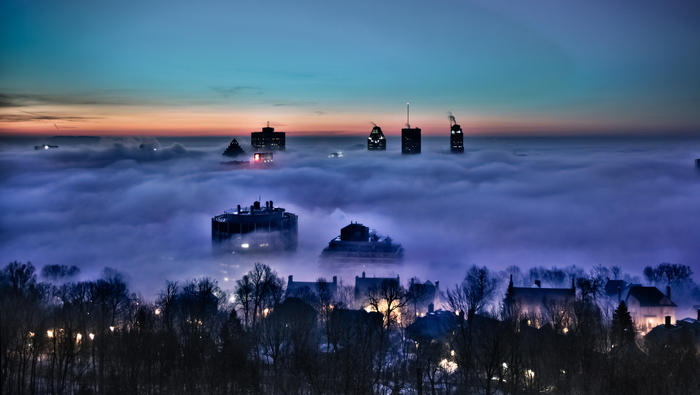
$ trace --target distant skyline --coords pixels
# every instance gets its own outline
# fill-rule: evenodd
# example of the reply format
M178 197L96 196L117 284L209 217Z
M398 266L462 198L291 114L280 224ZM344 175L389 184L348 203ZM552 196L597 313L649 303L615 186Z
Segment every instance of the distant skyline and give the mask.
M700 5L695 1L588 1L584 2L428 1L378 2L252 1L222 2L146 1L121 3L85 1L37 2L5 0L0 5L0 134L239 135L260 129L266 123L293 134L368 134L374 121L389 135L397 135L405 121L405 102L412 102L411 123L422 128L425 134L443 134L449 130L448 111L453 112L467 134L620 134L679 133L700 135Z

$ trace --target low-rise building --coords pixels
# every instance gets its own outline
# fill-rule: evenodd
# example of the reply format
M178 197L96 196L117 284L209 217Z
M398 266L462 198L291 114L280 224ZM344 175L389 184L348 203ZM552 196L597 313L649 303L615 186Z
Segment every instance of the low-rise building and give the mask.
M410 311L411 314L415 314L417 316L424 316L428 311L433 310L435 306L439 304L440 295L439 286L439 281L432 282L430 281L421 282L411 279L407 292L407 307Z
M542 288L539 282L536 282L537 287L515 287L511 276L505 299L506 307L517 311L520 317L527 320L528 325L539 327L547 323L551 324L556 328L567 332L571 319L571 308L576 296L576 291L573 278L571 288Z
M398 275L395 277L367 277L364 271L361 276L355 276L354 299L361 306L365 306L368 299L371 295L379 293L386 289L394 287L398 289L400 286L400 279Z
M670 317L670 323L675 322L675 316L676 304L672 302L670 292L670 287L667 287L667 294L662 293L658 288L651 286L644 286L637 284L630 286L625 299L629 312L638 330L643 334L647 333L653 328L666 322L666 317Z
M328 300L332 300L336 298L337 294L337 276L333 276L332 282L322 281L313 281L309 282L301 281L294 281L293 276L289 274L285 297L296 297L305 300L310 297L315 298L322 298Z

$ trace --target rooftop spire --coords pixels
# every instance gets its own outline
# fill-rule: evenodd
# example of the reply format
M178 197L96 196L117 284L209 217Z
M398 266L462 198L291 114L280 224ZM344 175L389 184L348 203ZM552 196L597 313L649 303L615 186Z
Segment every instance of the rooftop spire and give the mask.
M406 103L407 107L407 124L406 122L407 128L410 128L410 102L408 102Z

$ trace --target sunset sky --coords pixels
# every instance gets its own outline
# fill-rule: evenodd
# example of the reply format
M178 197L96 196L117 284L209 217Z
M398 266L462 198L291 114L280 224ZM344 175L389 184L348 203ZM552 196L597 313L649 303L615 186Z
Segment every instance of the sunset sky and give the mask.
M203 3L188 1L1 1L0 8L0 133L182 135L243 134L259 129L266 121L291 134L368 133L375 121L389 134L397 134L405 121L405 102L412 102L411 122L429 134L444 133L449 126L446 113L453 112L468 134L700 133L700 3L696 1L486 1L228 1Z

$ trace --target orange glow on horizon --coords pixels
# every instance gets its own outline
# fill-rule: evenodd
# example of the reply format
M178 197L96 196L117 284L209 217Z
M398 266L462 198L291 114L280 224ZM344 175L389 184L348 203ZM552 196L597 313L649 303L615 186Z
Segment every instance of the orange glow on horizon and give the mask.
M365 113L361 111L317 114L288 109L282 110L269 108L244 110L187 108L139 107L111 107L29 106L21 109L0 109L0 116L15 117L12 121L0 121L0 133L24 135L46 135L199 136L218 136L247 135L251 132L260 130L269 119L271 126L293 135L367 135L371 129L374 120L388 136L399 136L405 121L402 113L389 114L377 112ZM621 120L609 122L603 119L581 121L555 118L539 119L532 116L503 116L476 114L464 114L457 119L466 135L518 135L541 134L562 135L609 132L649 131L658 130L659 124L648 124L641 128L634 128ZM441 136L449 131L448 118L423 110L412 115L412 126L421 128L425 136ZM669 130L669 125L665 125L664 130Z

